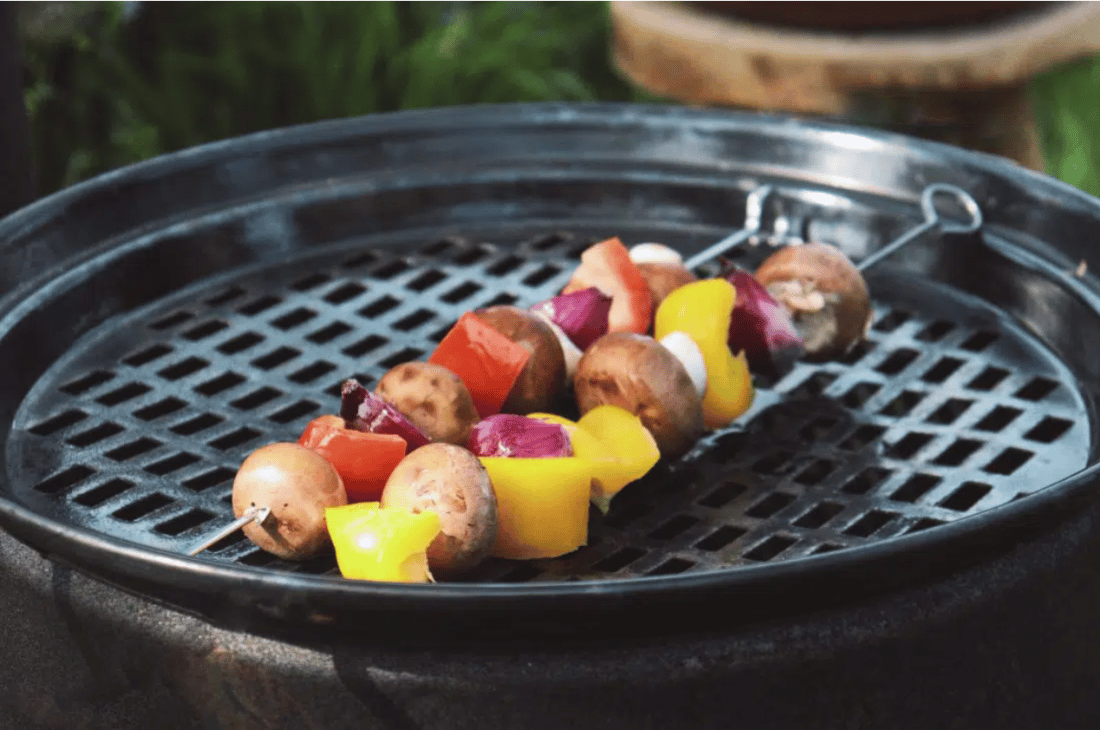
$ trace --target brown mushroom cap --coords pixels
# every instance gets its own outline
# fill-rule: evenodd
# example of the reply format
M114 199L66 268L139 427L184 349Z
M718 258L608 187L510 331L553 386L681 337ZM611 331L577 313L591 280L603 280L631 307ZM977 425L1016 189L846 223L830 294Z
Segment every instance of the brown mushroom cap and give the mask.
M770 256L758 269L755 276L774 298L788 309L805 345L807 356L818 359L825 359L842 355L863 339L872 317L868 289L860 272L842 251L828 244L809 243L783 247Z
M476 456L464 448L444 443L432 443L413 451L400 462L389 477L380 499L382 507L403 509L416 513L432 511L440 518L441 531L427 549L428 565L434 574L443 577L458 574L475 566L488 556L497 535L497 502L488 473Z
M461 379L451 371L439 365L423 362L410 362L396 365L381 378L375 390L376 394L391 404L432 440L462 445L467 441L472 427L478 420L478 414L469 391Z
M574 389L579 410L583 414L600 405L617 405L637 415L653 436L663 456L673 459L688 452L705 431L702 402L685 368L671 352L651 337L632 333L618 332L605 335L592 344L583 356L574 379Z
M673 291L684 285L697 281L697 277L689 270L681 264L653 262L636 264L648 287L656 307Z
M257 449L245 459L238 471L233 484L232 496L234 515L240 518L249 507L268 507L272 515L262 523L254 521L243 527L244 534L259 547L282 558L302 560L320 553L330 542L324 515L325 508L348 504L342 479L328 461L314 451L294 443L275 443Z
M561 345L551 328L535 315L516 307L501 305L475 311L476 316L506 337L527 349L532 354L501 408L502 412L522 415L551 409L565 382L565 360Z

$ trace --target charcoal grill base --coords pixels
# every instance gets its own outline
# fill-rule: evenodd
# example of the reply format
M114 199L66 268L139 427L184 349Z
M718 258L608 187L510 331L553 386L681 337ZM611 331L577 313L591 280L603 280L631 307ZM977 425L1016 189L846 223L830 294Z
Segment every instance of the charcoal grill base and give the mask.
M1100 684L1100 667L1092 648L1100 644L1100 624L1094 618L1100 595L1095 566L1100 562L1100 506L988 563L927 586L833 612L820 612L794 624L758 625L724 635L565 650L384 651L353 637L334 637L335 646L273 639L226 630L120 591L42 557L0 532L0 641L5 656L0 665L0 728L110 730L220 728L277 730L302 727L448 730L463 728L712 728L738 726L766 729L966 727L972 729L1090 728L1100 726L1100 702L1092 689Z

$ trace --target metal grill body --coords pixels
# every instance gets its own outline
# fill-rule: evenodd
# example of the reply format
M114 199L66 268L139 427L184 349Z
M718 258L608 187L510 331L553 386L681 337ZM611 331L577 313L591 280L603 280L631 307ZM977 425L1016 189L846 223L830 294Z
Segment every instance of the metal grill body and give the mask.
M747 718L760 727L927 726L938 718L969 717L969 726L1040 727L1028 710L1056 681L1093 681L1083 654L1100 647L1075 600L1098 592L1086 567L1095 557L1095 396L1100 377L1100 291L1084 267L1100 224L1097 203L1057 183L1002 163L936 145L835 127L671 109L537 106L406 114L274 132L190 151L107 176L27 209L0 224L5 256L0 261L0 369L10 385L0 398L4 467L0 520L11 535L52 558L47 562L5 537L8 590L42 612L8 608L12 634L42 635L61 622L92 671L116 690L152 682L178 691L192 714L212 695L211 726L340 726L365 705L379 727L593 726L668 726L677 711L697 727L723 727L732 686ZM396 363L425 357L463 311L495 304L531 305L560 291L589 243L610 236L667 242L690 256L740 228L751 241L735 254L750 269L776 245L812 240L836 243L858 262L919 228L924 234L867 273L876 315L867 340L840 362L799 364L778 382L761 382L753 411L624 491L606 517L593 517L588 546L555 561L489 561L458 584L394 587L343 581L329 556L302 564L277 561L237 535L194 559L185 550L231 521L230 483L245 454L267 441L294 440L311 417L337 409L340 382L352 376L369 385ZM979 201L986 225L978 232L922 226L921 194L932 184L956 185ZM905 686L923 703L986 671L986 697L914 708ZM814 688L796 703L781 701L783 685Z

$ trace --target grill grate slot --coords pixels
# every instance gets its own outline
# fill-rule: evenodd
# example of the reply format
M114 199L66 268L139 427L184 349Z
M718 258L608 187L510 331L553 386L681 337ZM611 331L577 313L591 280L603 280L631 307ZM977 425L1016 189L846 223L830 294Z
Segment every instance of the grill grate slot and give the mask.
M998 314L952 298L950 291L921 279L873 283L876 317L867 339L839 361L801 364L772 387L760 386L756 407L734 427L707 437L685 461L664 465L616 497L607 515L593 517L588 546L563 558L525 563L489 560L470 579L510 583L675 575L820 555L935 527L1034 491L1051 481L1050 462L1075 470L1090 436L1079 397L1064 374L1029 336L1005 327ZM56 454L49 459L26 459L14 483L26 484L37 500L54 500L87 517L86 525L135 542L182 552L231 520L231 486L238 465L250 449L272 441L295 441L311 417L338 411L339 383L353 375L369 386L394 364L425 358L465 310L497 304L528 306L555 294L589 239L559 233L502 246L440 238L404 250L417 252L405 258L383 251L333 253L326 262L294 260L210 290L181 294L134 314L133 326L118 327L65 360L21 409L11 449ZM202 559L314 574L335 572L331 557L300 566L271 558L238 534L215 545Z

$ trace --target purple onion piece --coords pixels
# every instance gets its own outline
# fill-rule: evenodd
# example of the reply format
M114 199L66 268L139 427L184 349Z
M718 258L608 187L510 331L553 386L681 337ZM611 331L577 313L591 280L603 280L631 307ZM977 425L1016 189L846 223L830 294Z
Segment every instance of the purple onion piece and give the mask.
M497 414L482 420L473 427L467 446L475 455L487 457L537 458L572 457L573 452L568 434L561 425L512 414Z
M404 439L408 445L408 452L430 443L430 439L402 413L375 394L367 390L357 380L349 379L341 386L341 405L340 414L348 428L365 432L396 435Z
M613 299L594 287L560 295L531 307L531 311L541 312L562 329L574 344L583 351L597 339L607 333L609 313Z
M728 343L732 352L744 351L751 370L774 377L785 375L804 354L804 344L788 313L749 272L737 270L725 276L737 291L736 304L731 316Z

